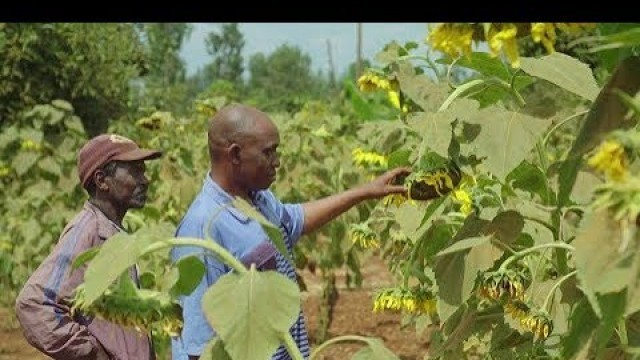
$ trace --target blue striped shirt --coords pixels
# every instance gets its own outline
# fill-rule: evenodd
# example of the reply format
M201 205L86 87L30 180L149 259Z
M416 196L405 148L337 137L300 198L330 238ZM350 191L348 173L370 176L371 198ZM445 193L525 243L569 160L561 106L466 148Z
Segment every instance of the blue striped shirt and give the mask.
M291 263L271 245L267 235L259 224L233 207L227 207L222 211L218 211L232 202L232 197L221 188L207 175L201 191L196 197L176 230L176 237L212 238L242 261L247 259L258 260L272 248L275 256L275 268L282 274L296 282L296 273ZM184 326L181 336L172 338L172 360L187 360L189 355L199 355L210 340L215 336L215 332L207 321L201 308L201 299L208 287L231 269L211 256L203 256L207 272L198 286L191 294L180 299L183 308ZM269 221L278 226L283 234L288 253L291 257L294 246L301 236L304 223L304 216L301 204L282 204L269 189L253 193L253 204ZM303 313L301 312L290 330L292 336L305 359L309 357L310 349ZM174 262L184 256L203 252L202 248L181 246L171 250L171 257ZM272 357L271 360L286 360L291 359L284 346L280 346ZM216 215L214 221L209 220Z

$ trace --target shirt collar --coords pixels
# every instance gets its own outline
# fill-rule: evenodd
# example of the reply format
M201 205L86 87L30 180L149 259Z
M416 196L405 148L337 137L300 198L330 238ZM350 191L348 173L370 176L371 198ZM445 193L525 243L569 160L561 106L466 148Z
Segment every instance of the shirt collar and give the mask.
M98 236L101 238L106 239L111 236L115 233L120 232L126 232L123 228L119 226L112 221L97 207L87 200L84 205L83 208L88 211L95 213L97 217L97 226Z
M243 213L238 209L232 206L231 204L234 198L218 185L211 177L208 171L203 185L203 192L212 197L214 201L219 203L224 206L228 212L238 220L244 223L248 222L250 220L248 216ZM249 193L253 203L255 204L256 192Z

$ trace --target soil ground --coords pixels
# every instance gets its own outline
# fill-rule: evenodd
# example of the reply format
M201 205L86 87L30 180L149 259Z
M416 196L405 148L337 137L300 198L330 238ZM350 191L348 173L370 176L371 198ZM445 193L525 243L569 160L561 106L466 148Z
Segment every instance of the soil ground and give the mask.
M338 296L329 333L330 338L342 335L359 335L380 338L388 348L403 360L420 360L424 358L429 342L428 331L421 335L417 334L414 327L401 328L401 316L397 314L372 312L372 297L376 289L392 283L392 277L388 272L385 264L371 256L362 270L364 279L362 287L358 289L347 289L344 285L344 273L338 273L336 280ZM18 327L12 308L0 308L0 360L32 360L48 359L27 343ZM307 291L303 292L303 310L306 316L307 325L313 346L315 349L315 333L318 321L318 308L321 292L321 281L319 273L313 274L306 270L301 274L307 286ZM359 343L340 343L325 348L316 359L329 360L339 360L348 359L362 347Z

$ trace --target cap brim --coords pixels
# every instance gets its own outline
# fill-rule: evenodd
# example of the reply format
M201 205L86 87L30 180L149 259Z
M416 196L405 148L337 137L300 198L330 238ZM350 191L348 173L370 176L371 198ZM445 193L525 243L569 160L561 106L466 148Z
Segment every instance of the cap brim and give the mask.
M157 150L136 149L131 151L118 155L112 158L112 160L126 161L147 160L151 160L156 159L162 156L162 152Z

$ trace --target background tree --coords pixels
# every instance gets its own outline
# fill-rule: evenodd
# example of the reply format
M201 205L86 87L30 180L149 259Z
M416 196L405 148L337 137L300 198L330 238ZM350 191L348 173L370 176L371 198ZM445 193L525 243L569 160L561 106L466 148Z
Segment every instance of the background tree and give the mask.
M146 50L148 61L148 71L139 89L134 106L139 108L144 112L159 110L170 110L183 115L189 107L188 90L185 81L186 72L185 64L179 53L184 41L191 35L192 25L185 23L149 23L147 24L138 24L138 29Z
M268 111L276 110L297 111L306 100L316 96L322 96L328 87L327 79L320 73L314 74L311 68L312 64L311 57L307 54L303 53L299 47L286 44L281 45L269 56L259 53L252 56L249 61L249 89L250 97L255 99L256 105Z
M221 25L221 33L210 32L205 40L207 53L213 56L213 61L205 66L205 78L207 86L217 80L222 80L241 85L243 81L242 76L244 72L244 59L242 54L245 44L244 36L240 31L237 23L226 23Z
M0 24L0 118L2 128L18 121L20 112L37 104L48 103L56 99L66 100L72 104L76 114L80 117L88 135L94 135L107 129L109 121L126 114L130 90L129 86L130 80L140 75L144 68L144 55L142 45L132 24L93 24L67 23L51 24L21 23Z

